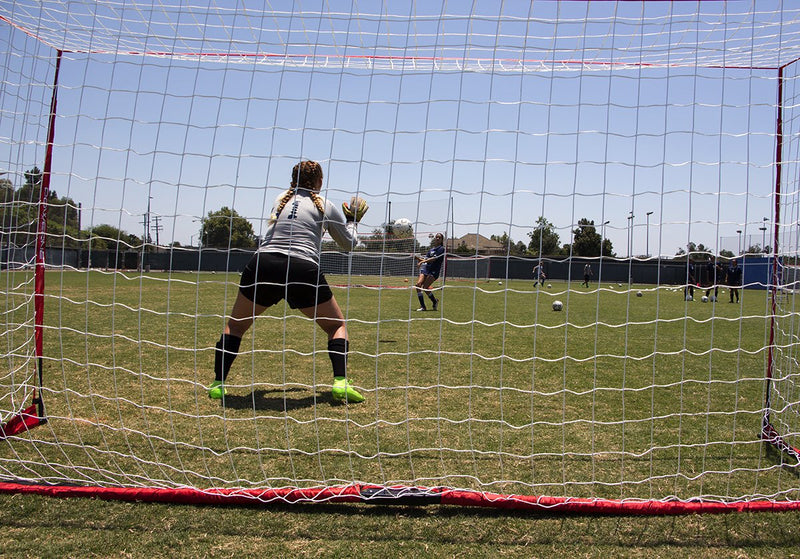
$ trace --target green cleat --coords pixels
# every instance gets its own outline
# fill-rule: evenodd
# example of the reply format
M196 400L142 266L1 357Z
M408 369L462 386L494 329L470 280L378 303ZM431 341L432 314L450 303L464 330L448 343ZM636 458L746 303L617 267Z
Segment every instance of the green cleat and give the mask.
M224 387L222 381L213 381L208 390L208 394L209 398L214 399L222 399L227 392Z
M359 403L364 401L365 399L361 394L352 387L345 377L335 377L332 392L333 400L339 402Z

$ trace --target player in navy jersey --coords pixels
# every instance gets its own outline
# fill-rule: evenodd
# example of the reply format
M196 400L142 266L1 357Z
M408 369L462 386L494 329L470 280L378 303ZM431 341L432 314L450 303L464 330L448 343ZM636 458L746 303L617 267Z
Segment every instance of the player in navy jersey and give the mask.
M534 284L537 288L540 283L543 287L545 284L545 280L548 278L540 261L533 269Z
M740 297L739 293L742 282L743 269L739 267L736 259L732 259L729 267L727 271L727 283L729 287L730 295L730 303L734 303L734 296L738 304Z
M417 256L418 263L420 267L418 279L415 285L420 306L416 311L427 311L424 294L427 294L431 301L433 310L437 309L438 301L434 295L430 288L439 276L443 265L445 256L444 237L442 233L437 233L432 240L431 247L424 256Z
M258 316L271 306L285 299L291 308L296 309L317 323L329 337L327 347L334 374L332 389L333 401L362 402L365 398L351 386L346 374L347 356L349 345L344 316L319 266L319 258L322 235L326 230L342 249L349 250L357 245L356 225L368 208L366 202L354 196L350 206L342 204L342 212L332 203L319 195L323 182L322 167L316 161L302 161L293 167L291 187L275 200L264 241L246 266L241 277L239 290L229 318L216 346L214 368L215 378L208 390L209 398L222 400L227 392L224 385L232 364L238 353L242 337Z
M695 276L695 266L689 255L687 262L687 283L684 288L684 294L686 299L693 298L696 281Z
M709 255L709 259L706 264L706 270L707 276L706 280L708 285L705 294L708 298L713 290L714 295L714 300L716 300L718 296L719 284L725 277L725 271L722 266L715 257Z

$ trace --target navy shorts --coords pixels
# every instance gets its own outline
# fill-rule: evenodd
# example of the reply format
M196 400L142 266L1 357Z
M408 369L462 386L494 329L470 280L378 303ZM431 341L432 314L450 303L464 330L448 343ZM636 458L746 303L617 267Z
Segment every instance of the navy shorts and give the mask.
M436 270L433 272L429 271L427 266L424 263L420 268L420 273L427 276L433 276L434 280L438 279L438 278L440 274L440 270Z
M324 276L316 264L308 260L279 253L256 252L246 266L242 273L239 290L247 299L268 308L285 298L291 309L309 308L328 301L333 298L333 294Z

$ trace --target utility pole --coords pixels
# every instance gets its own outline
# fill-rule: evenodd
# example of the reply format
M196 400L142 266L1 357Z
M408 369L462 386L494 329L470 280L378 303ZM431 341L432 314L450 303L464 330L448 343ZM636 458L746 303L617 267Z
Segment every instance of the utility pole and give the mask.
M160 216L157 215L153 217L153 219L155 221L155 225L153 227L155 230L156 239L156 243L155 243L157 247L160 246L159 237L159 230L163 230L164 226L160 224Z

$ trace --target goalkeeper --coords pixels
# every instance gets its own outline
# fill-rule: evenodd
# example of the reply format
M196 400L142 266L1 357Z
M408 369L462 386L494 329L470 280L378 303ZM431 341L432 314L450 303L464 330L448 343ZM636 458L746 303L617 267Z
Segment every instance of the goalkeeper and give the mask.
M221 400L226 393L225 383L232 364L238 352L242 337L262 312L285 298L291 308L298 309L306 316L315 320L327 335L327 348L334 375L332 395L334 401L356 403L364 401L364 397L353 387L347 377L348 336L344 316L320 268L319 261L322 236L326 230L343 250L350 250L357 244L356 225L368 209L367 202L354 196L350 204L342 203L342 211L319 194L323 183L322 167L316 161L302 161L293 167L291 187L276 199L264 241L246 266L241 277L239 290L228 321L216 346L214 366L215 378L208 390L209 398Z
M431 300L433 311L437 310L438 301L434 295L430 288L433 283L439 277L445 256L444 237L442 233L437 233L433 239L430 247L425 256L417 256L418 264L420 268L418 278L415 286L420 305L417 311L427 311L424 295L425 292Z

